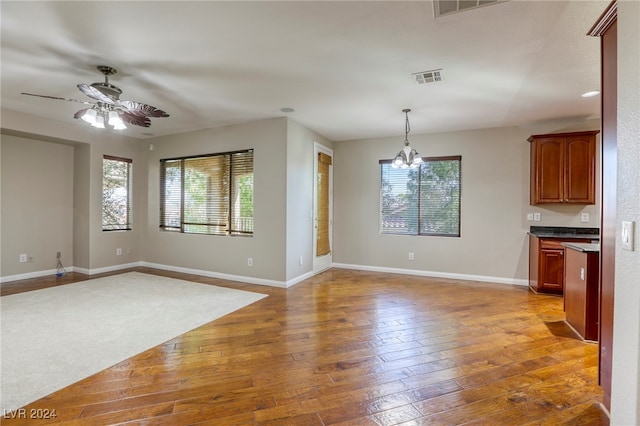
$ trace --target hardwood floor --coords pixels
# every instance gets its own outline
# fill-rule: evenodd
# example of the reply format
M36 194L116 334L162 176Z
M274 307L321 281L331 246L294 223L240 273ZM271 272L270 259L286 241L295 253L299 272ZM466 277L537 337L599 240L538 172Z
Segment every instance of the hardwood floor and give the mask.
M26 406L27 414L32 409L56 409L56 420L3 419L1 424L130 425L461 425L609 425L601 406L603 394L597 383L597 345L581 341L565 323L561 297L532 294L524 287L336 269L332 269L286 290L143 268L133 268L138 271L268 294L267 298L171 340ZM72 273L60 279L38 279L2 284L2 295L96 277Z

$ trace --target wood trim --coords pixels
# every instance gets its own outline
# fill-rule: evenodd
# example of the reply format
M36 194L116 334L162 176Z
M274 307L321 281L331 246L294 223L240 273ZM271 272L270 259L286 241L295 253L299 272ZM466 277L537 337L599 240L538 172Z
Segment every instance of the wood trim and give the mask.
M599 383L604 392L603 405L607 410L611 410L613 329L615 276L616 191L617 169L617 2L613 0L587 34L591 36L601 37L601 132L601 208L600 271L599 356Z
M106 155L103 155L103 160L108 160L119 161L128 163L132 163L134 161L131 159L108 155L104 154Z
M560 138L578 136L594 136L601 132L599 130L594 130L590 131L573 132L559 133L543 134L535 135L531 135L527 140L528 142L532 142L537 139L544 138Z
M609 29L613 22L617 21L617 0L612 1L586 35L597 37L600 37Z

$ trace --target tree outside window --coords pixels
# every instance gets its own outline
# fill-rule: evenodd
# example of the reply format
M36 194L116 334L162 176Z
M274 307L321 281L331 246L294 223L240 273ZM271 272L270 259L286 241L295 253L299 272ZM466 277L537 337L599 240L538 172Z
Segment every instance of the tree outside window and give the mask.
M161 160L161 196L160 229L175 232L220 235L253 235L253 150L235 152Z
M131 187L132 179L131 174L132 164L132 160L123 158L108 156L103 156L103 183L102 206L102 231L131 230Z
M391 234L445 236L460 237L461 156L445 157L424 158L419 168L392 168L391 161L380 160L381 178L380 234Z

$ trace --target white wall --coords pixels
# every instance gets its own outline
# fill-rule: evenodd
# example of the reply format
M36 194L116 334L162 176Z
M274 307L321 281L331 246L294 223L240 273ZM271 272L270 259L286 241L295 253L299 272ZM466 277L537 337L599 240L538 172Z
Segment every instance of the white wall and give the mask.
M640 425L640 165L640 1L618 1L618 111L617 162L618 166L617 183L617 230L614 314L611 425ZM635 251L623 250L620 243L620 223L622 221L635 221Z
M70 266L73 261L73 169L74 155L72 146L39 141L3 134L0 143L2 179L2 193L1 215L2 225L1 256L2 276L31 274L36 271L56 271L56 252L61 252L63 262ZM26 263L19 263L19 254L28 254L32 259Z
M146 230L147 194L146 186L147 168L147 152L144 148L144 144L139 141L116 140L104 141L96 140L91 142L89 160L89 236L90 258L89 271L96 272L139 261L142 257L142 238ZM133 176L131 193L132 201L132 229L128 231L102 231L102 193L103 159L104 155L116 156L131 159ZM118 247L122 249L122 255L116 255ZM79 175L76 181L83 178Z
M74 249L73 266L79 268L79 270L90 270L91 260L91 223L90 219L91 215L90 191L91 187L90 183L91 179L91 149L89 144L82 144L74 147L74 168L73 203L74 207L73 226L73 245Z
M314 141L330 148L334 145L330 141L289 118L287 130L287 175L286 228L286 275L287 281L294 280L309 274L313 268L313 221L310 215L313 209L314 161ZM303 265L299 261L299 257L303 257Z
M148 197L147 226L144 238L144 260L149 263L199 271L253 278L276 284L286 281L285 241L286 223L287 122L284 117L240 125L216 128L151 139L145 143L154 145L154 150L148 152L148 176L147 185ZM199 235L160 231L159 226L159 195L160 159L238 150L254 148L254 233L252 237ZM250 256L253 260L253 266L249 267L246 262Z
M599 227L599 205L587 206L529 206L529 144L526 139L532 134L578 130L599 129L599 121L583 121L543 123L526 127L515 127L433 134L409 135L410 144L426 157L456 155L462 155L461 238L380 235L378 231L379 222L380 182L379 159L391 159L402 146L404 137L360 140L336 143L334 147L335 163L334 171L335 193L334 262L349 267L389 268L421 274L525 284L528 276L528 242L526 233L531 225ZM542 221L529 223L526 219L528 212L542 212ZM580 215L583 211L591 214L589 223L580 223ZM408 252L415 253L415 261L408 261Z
M140 264L247 279L253 282L283 286L306 276L312 271L312 225L309 215L313 202L313 145L316 140L329 147L331 142L289 119L281 118L144 140L136 140L71 124L52 122L47 126L25 114L3 110L3 130L25 136L21 145L13 144L10 136L5 137L7 148L3 157L2 181L4 200L1 220L6 226L22 213L14 206L29 203L33 223L44 223L45 211L67 210L67 221L64 228L57 228L65 239L64 248L52 251L61 251L66 265L84 273L96 273ZM254 148L255 201L255 233L253 237L232 237L177 234L159 231L159 159L236 150ZM133 231L104 232L101 229L102 165L103 154L133 159ZM37 248L21 248L23 236L32 230L16 226L2 234L3 262L8 266L19 257L9 255L25 249L38 261L41 250L50 251L49 245L63 240L45 235L42 240L32 241ZM22 165L48 160L52 168L65 171L66 180L60 186L63 195L51 199L39 197L30 202L20 182L25 179L21 174L29 174L30 181L42 183L46 196L54 195L58 179L48 179L48 169L39 166L32 170ZM46 267L34 262L2 270L3 281L29 277L20 274L28 272L35 276L48 274L55 264ZM49 151L69 153L65 156L51 155ZM49 127L50 134L28 133L32 131L44 132ZM247 260L251 256L254 266L248 267ZM118 248L122 249L122 255L116 255ZM37 129L30 125L38 122ZM300 255L304 261L299 265Z
M31 250L41 251L42 255L34 256L34 262L28 265L20 264L17 269L10 269L14 252L21 252L24 239L32 230L25 227L3 228L2 239L3 254L7 252L7 269L3 267L1 276L4 281L48 274L56 267L55 252L62 251L63 265L87 273L120 268L129 263L141 260L141 238L146 216L146 152L138 140L130 138L116 132L106 132L87 126L80 122L71 124L39 118L35 121L31 115L2 109L3 149L16 135L22 140L19 145L12 144L13 149L3 150L2 163L12 166L2 168L3 202L6 194L14 194L13 203L3 203L3 210L19 205L28 208L36 227L48 223L47 212L64 210L68 224L58 223L58 228L50 224L62 237L42 232L34 243L40 248ZM132 231L104 233L101 228L102 160L104 153L133 159L134 186L133 191L134 227ZM33 199L31 191L25 191L24 177L12 178L15 173L28 173L30 179L48 190L40 196ZM58 176L49 177L50 170L64 171L66 179L61 186ZM18 213L7 211L2 220L8 225ZM46 160L49 166L28 169L27 164L39 164ZM53 249L63 241L69 241L63 249ZM125 255L116 256L117 247L122 247ZM25 172L14 167L21 164L25 165ZM64 156L48 154L64 151ZM126 255L126 248L131 248L132 255ZM49 261L53 257L53 266Z

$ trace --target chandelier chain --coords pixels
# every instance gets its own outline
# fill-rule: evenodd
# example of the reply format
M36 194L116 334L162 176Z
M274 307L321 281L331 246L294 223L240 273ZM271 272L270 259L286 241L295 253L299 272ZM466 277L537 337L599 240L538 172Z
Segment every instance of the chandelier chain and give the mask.
M406 114L405 131L405 146L409 146L408 135L410 131L410 125L408 117L408 112L411 110L404 110L405 114Z

